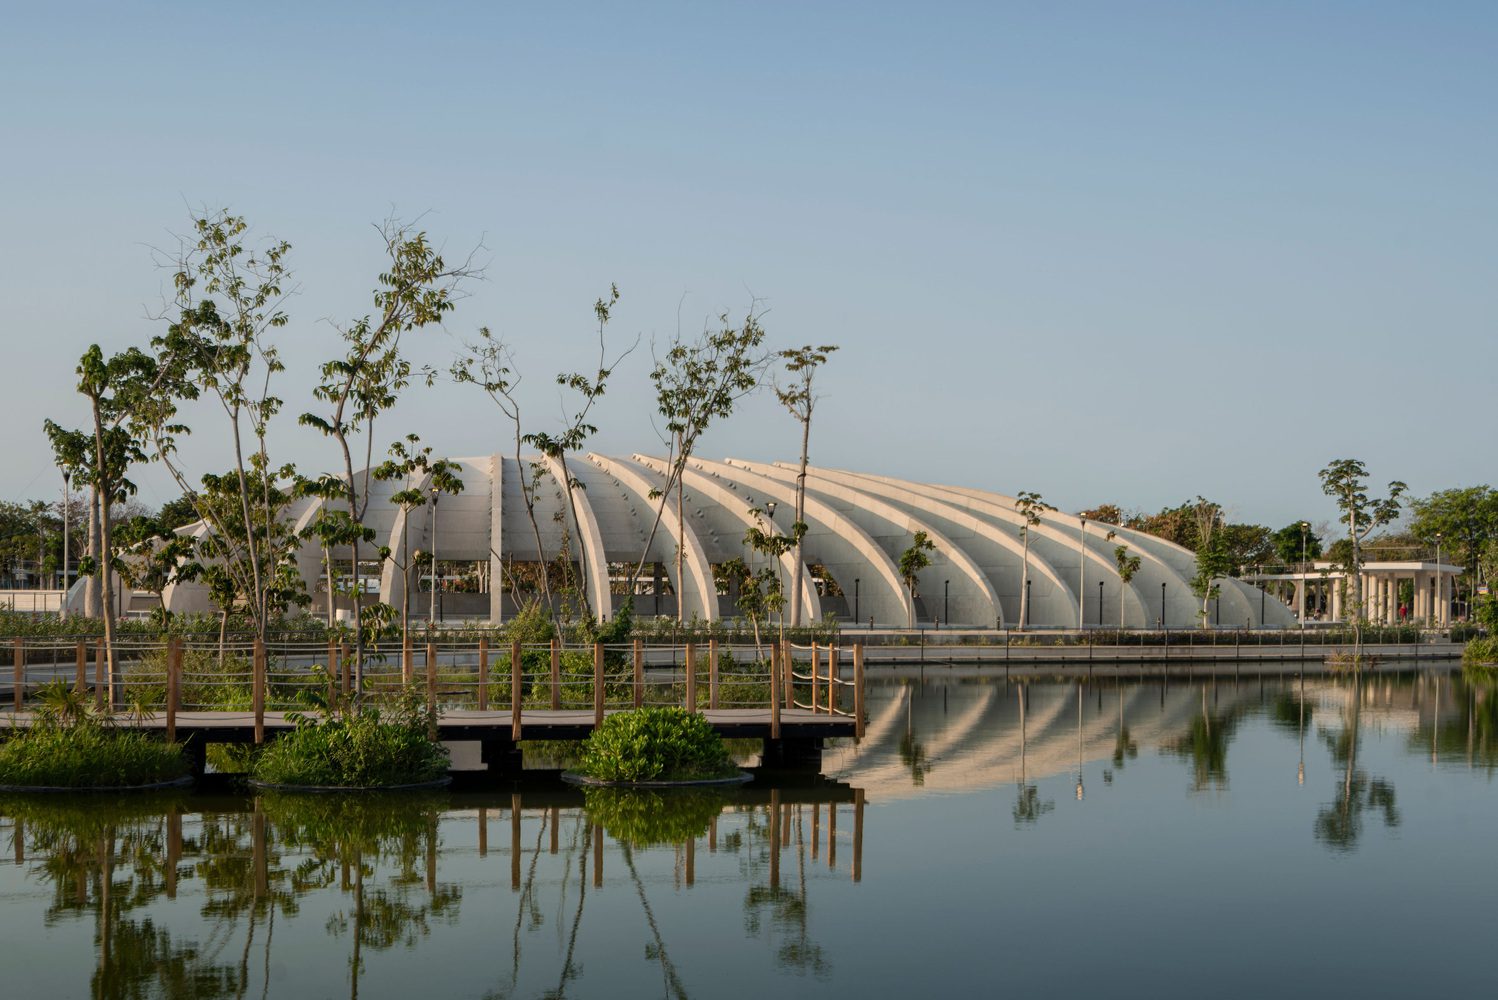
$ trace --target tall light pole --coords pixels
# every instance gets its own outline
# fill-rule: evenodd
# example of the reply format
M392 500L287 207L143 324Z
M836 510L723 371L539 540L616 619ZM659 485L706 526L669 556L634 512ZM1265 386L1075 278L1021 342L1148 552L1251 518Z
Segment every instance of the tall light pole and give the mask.
M63 526L62 589L62 594L60 602L60 620L67 621L67 602L69 590L69 559L70 537L69 533L70 511L70 483L71 471L65 467L61 470L64 485L62 514Z
M431 588L429 615L429 624L435 625L437 618L437 589L438 585L437 550L438 504L440 493L438 487L431 487L432 500L432 521ZM542 571L547 569L543 566Z
M1435 623L1437 627L1441 627L1445 620L1445 610L1442 604L1444 593L1444 581L1441 569L1441 545L1442 537L1439 531L1436 535L1436 586Z
M1079 518L1080 528L1079 556L1078 623L1079 630L1085 629L1085 551L1087 522L1085 518Z
M1303 633L1305 625L1308 585L1306 574L1307 533L1309 528L1309 522L1301 521L1300 525L1302 536L1302 556L1300 568L1300 592L1299 609L1300 627Z

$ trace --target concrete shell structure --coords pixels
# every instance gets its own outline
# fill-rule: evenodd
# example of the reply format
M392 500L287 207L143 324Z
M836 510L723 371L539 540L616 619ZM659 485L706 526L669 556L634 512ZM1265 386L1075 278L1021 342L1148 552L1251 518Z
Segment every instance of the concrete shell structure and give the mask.
M429 490L429 481L373 482L367 522L396 556L436 550L442 566L441 618L503 620L527 597L512 581L527 579L515 570L557 557L565 544L593 614L609 618L625 599L630 571L644 560L634 599L636 615L675 614L678 591L687 617L715 620L737 615L735 595L720 592L714 570L729 559L762 560L742 542L754 522L749 509L775 503L775 527L786 532L795 516L795 465L692 459L684 475L684 522L679 533L673 503L651 537L666 461L638 454L626 458L590 454L569 459L567 471L578 485L572 510L566 501L559 464L541 462L534 529L526 513L521 487L533 465L500 455L457 459L463 493L439 498L435 519L430 505L406 515L389 497L406 487ZM804 574L803 621L834 617L899 627L917 621L990 628L1019 626L1024 542L1013 498L983 491L814 467L806 480L804 566L795 566L791 554L780 560L788 596L790 572ZM1198 625L1201 604L1189 591L1195 556L1184 548L1135 530L1081 522L1077 516L1049 511L1029 534L1030 627L1141 627ZM1250 585L1226 578L1208 617L1226 626L1293 624L1291 610ZM362 566L365 594L398 606L405 600L403 575L393 562L372 561ZM935 544L912 601L896 565L918 530ZM320 551L309 542L298 559L316 610L325 605ZM210 611L206 593L192 584L170 588L163 598L172 611ZM1122 543L1142 564L1127 585L1118 574L1114 551ZM299 528L313 522L320 500L302 500L288 514ZM411 614L427 616L430 593L411 594ZM348 572L348 552L334 552L334 561ZM677 546L682 550L682 572L677 579Z

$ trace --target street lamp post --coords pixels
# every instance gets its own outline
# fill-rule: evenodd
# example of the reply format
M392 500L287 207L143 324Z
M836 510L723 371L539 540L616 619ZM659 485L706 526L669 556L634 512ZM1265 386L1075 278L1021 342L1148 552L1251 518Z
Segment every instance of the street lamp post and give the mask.
M950 624L949 601L949 594L950 580L944 580L943 620Z
M859 621L859 602L860 582L860 578L855 578L854 583L853 620L855 624Z
M1306 561L1308 522L1302 521L1300 525L1302 536L1302 557L1300 567L1299 594L1298 607L1301 631L1304 631L1305 624L1308 583L1306 576Z
M1445 610L1443 606L1444 590L1444 581L1441 569L1441 545L1442 537L1439 531L1436 535L1436 586L1435 625L1439 627L1443 626L1446 618Z
M1166 582L1161 582L1160 616L1159 621L1163 628L1165 622L1166 592Z
M434 486L431 490L432 498L432 540L431 573L432 578L429 613L429 622L434 625L437 620L437 589L438 585L437 546L438 514L438 502L440 494L438 488Z
M1098 608L1098 624L1101 629L1103 623L1103 597L1104 581L1100 580L1098 582L1099 595Z
M62 591L60 603L60 620L67 621L67 602L69 591L69 559L70 537L69 533L70 519L70 483L71 471L64 467L62 475L64 485L62 517L63 523Z
M1079 630L1085 629L1085 555L1087 522L1085 518L1080 518L1079 562L1078 617L1078 626Z
M1025 597L1024 608L1025 614L1024 619L1021 623L1021 628L1028 628L1031 604L1031 580L1025 580Z

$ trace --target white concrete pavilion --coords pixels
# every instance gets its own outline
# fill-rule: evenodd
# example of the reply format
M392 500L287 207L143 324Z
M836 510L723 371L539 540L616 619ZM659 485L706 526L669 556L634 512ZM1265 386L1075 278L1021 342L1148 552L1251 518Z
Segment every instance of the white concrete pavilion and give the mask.
M588 454L569 458L566 474L580 484L573 512L562 494L563 471L552 460L535 496L537 526L530 525L521 494L534 460L501 455L457 458L464 491L407 515L390 497L400 489L430 490L430 481L373 482L366 524L378 533L358 572L366 599L408 606L413 616L503 622L534 595L542 560L555 560L566 537L574 574L595 617L610 618L630 595L632 570L643 560L645 567L632 590L635 615L675 615L679 593L685 617L711 621L738 616L737 596L724 586L720 566L731 559L763 560L743 544L753 508L775 507L773 527L785 533L794 519L796 465L692 459L684 475L685 524L679 531L673 507L650 536L666 462L659 457ZM807 474L803 565L788 554L779 561L789 595L791 573L803 574L802 621L834 618L903 628L909 621L984 628L1017 628L1025 583L1023 521L1011 496L813 466ZM1028 628L1197 627L1202 607L1189 588L1196 562L1190 550L1137 530L1084 521L1075 515L1050 510L1029 532ZM1219 597L1208 607L1208 624L1287 626L1296 620L1288 607L1239 579L1221 579ZM382 544L398 558L437 551L440 591L433 601L425 558L408 599L395 561L379 562L371 550ZM308 541L297 555L314 613L325 613L328 599L319 548ZM898 571L898 560L919 530L935 544L912 599ZM206 590L190 582L168 588L163 601L172 612L213 610ZM314 522L321 500L300 499L286 513L296 531ZM1120 544L1141 561L1129 582L1121 580L1114 553ZM351 579L347 550L332 552L336 573ZM678 580L677 549L684 555Z
M1399 584L1407 580L1412 582L1414 598L1411 605L1405 608L1405 620L1445 627L1450 623L1450 609L1455 590L1455 578L1464 571L1463 567L1431 561L1384 561L1364 563L1360 571L1366 618L1372 623L1392 625L1400 622ZM1272 585L1294 585L1294 611L1301 620L1343 621L1346 617L1353 592L1346 570L1328 561L1315 561L1306 568L1245 575L1242 580L1268 588Z

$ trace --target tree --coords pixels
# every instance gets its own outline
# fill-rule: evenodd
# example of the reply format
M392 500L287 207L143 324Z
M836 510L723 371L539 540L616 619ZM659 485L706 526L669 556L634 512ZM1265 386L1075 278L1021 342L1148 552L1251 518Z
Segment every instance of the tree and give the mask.
M1190 582L1192 592L1202 603L1198 616L1202 628L1208 627L1209 601L1220 597L1220 586L1214 581L1228 574L1233 565L1225 545L1220 505L1198 496L1193 509L1197 542L1195 575Z
M159 621L165 627L170 617L163 599L165 589L170 585L195 579L202 567L193 560L197 548L191 535L179 534L159 516L136 516L120 526L119 539L123 550L119 562L119 573L126 586L155 594L159 604Z
M751 550L765 558L765 565L746 577L741 577L739 607L750 619L755 631L757 650L759 645L759 622L768 620L770 615L781 614L783 626L784 590L780 574L781 559L797 546L805 526L801 524L793 525L791 535L780 534L772 522L767 523L767 515L763 509L756 507L748 511L755 523L745 532L744 542Z
M1044 513L1057 509L1044 501L1039 493L1028 491L1021 491L1016 498L1014 506L1022 519L1020 531L1023 547L1019 621L1017 628L1022 631L1028 624L1029 608L1029 563L1028 559L1030 530L1041 523Z
M1350 615L1354 626L1355 662L1361 663L1361 624L1365 616L1360 568L1362 564L1361 548L1364 539L1374 530L1395 520L1401 510L1400 497L1408 490L1404 483L1396 480L1389 483L1387 497L1371 497L1368 492L1366 467L1361 461L1354 459L1337 459L1319 472L1324 493L1335 501L1341 514L1340 521L1348 526L1349 556L1345 564L1351 586Z
M1106 503L1079 512L1078 516L1090 522L1117 525L1124 525L1127 516L1119 505Z
M1274 554L1281 564L1285 566L1297 565L1306 560L1319 558L1323 553L1321 539L1308 527L1301 527L1309 524L1309 520L1295 521L1273 533L1270 538ZM1301 547L1304 539L1304 551Z
M917 596L918 574L930 565L931 561L928 553L935 550L935 546L924 531L916 531L913 537L912 544L901 553L898 562L899 571L910 596L909 617L909 628L915 628L915 601Z
M673 490L676 498L677 536L680 540L684 531L683 474L701 436L714 421L729 418L738 400L758 389L768 360L761 348L765 335L753 304L741 324L730 324L727 312L719 316L720 329L707 330L691 341L675 337L663 358L658 359L649 376L655 388L658 411L664 422L663 432L669 451L665 482L657 494L659 502L639 560L630 576L629 593L633 594ZM683 552L678 544L677 579L683 578ZM678 586L678 621L682 620L684 593Z
M803 576L801 568L804 564L801 539L805 532L805 485L807 473L810 424L818 397L813 390L816 371L829 360L830 354L839 349L836 345L804 346L780 351L778 357L784 361L784 371L789 377L787 386L775 385L777 400L801 423L802 435L799 470L797 475L795 520L793 528L797 538L795 559L796 571L793 576L791 601L792 627L800 626L803 595Z
M1485 485L1471 487L1447 489L1411 501L1410 534L1428 546L1439 540L1443 558L1463 566L1466 572L1469 588L1477 583L1482 573L1482 553L1492 540L1498 537L1498 492Z
M164 362L157 391L145 399L134 417L155 452L222 551L229 575L248 574L233 581L257 633L264 637L278 583L264 573L281 558L273 549L278 534L271 496L287 498L295 470L272 465L267 446L268 427L283 403L271 390L275 377L285 369L271 334L289 322L282 306L291 293L282 289L290 276L285 260L291 245L273 239L256 251L245 246L249 227L244 218L220 212L192 216L193 232L172 260L176 316L150 344ZM209 501L189 479L178 453L178 439L191 431L180 415L182 404L212 398L225 421L239 506L233 519L239 533L230 535L223 503Z
M409 616L411 576L416 560L409 547L409 522L411 513L427 504L429 495L434 506L439 494L458 495L465 485L455 472L461 467L445 459L431 459L431 446L420 447L420 436L412 434L390 446L388 459L375 470L374 478L380 481L402 481L403 488L393 493L390 500L402 509L402 537L400 554L386 553L402 574L402 605L399 611L402 628L403 645L409 634ZM329 586L330 610L334 590ZM433 573L433 588L437 585L436 572ZM435 550L432 555L435 564Z
M342 459L343 479L324 477L313 488L326 502L338 497L346 507L325 524L324 545L348 545L351 555L355 649L352 670L356 697L361 694L365 643L360 546L373 540L373 531L362 524L368 505L375 420L393 405L400 390L407 386L412 368L400 351L402 335L436 324L454 308L456 291L477 272L467 265L449 266L423 233L393 220L382 225L381 233L389 263L373 294L375 312L338 327L345 346L343 354L321 365L321 383L313 390L316 398L331 407L326 414L303 413L298 420L336 441ZM365 437L364 477L356 478L352 439L361 434Z
M1141 566L1141 558L1130 554L1127 544L1120 544L1114 548L1115 561L1120 579L1120 629L1125 628L1125 605L1124 596L1129 585ZM1111 531L1108 536L1111 540L1114 536Z

